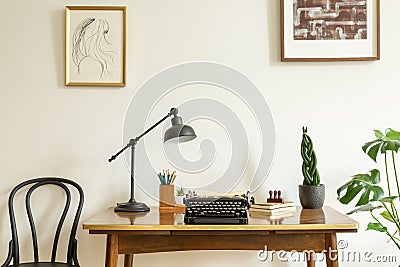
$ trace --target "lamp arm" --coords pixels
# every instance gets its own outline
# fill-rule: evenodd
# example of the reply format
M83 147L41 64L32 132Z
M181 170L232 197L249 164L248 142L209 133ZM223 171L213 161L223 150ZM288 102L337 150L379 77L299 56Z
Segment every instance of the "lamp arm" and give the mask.
M141 134L135 138L130 139L129 143L123 148L110 158L107 160L110 162L114 160L124 151L128 148L130 147L134 147L140 139L168 118L173 115L177 115L178 111L176 108L171 108L170 112L152 126L145 131Z
M108 162L112 162L114 160L124 151L128 148L131 147L131 143L129 142L128 144L114 155L109 158L108 161Z
M137 137L135 138L136 140L136 142L145 135L155 128L169 117L173 114L169 113L161 119L152 126L145 131Z

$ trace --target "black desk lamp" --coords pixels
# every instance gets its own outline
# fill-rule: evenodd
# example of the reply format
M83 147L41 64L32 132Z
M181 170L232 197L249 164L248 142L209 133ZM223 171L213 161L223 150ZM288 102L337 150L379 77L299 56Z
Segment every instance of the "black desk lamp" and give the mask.
M131 189L130 198L128 202L122 203L118 203L114 210L114 211L119 212L140 212L149 211L150 209L147 205L143 203L137 202L134 197L134 161L135 149L136 145L140 138L141 138L152 130L164 121L171 116L174 116L171 120L172 126L165 132L164 137L164 143L168 141L177 141L177 143L185 142L195 139L196 135L192 127L187 125L183 125L182 118L176 115L179 113L177 108L171 108L170 112L165 116L144 132L137 137L130 140L128 144L108 160L110 162L114 160L125 150L130 147L131 149Z

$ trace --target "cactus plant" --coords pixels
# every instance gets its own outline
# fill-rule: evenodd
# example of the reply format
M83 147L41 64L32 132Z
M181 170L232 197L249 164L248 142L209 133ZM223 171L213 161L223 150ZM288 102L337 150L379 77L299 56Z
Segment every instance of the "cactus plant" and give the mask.
M309 135L307 133L307 127L303 127L303 134L301 146L301 154L303 161L302 167L302 171L304 179L303 181L303 185L310 185L319 186L320 184L320 177L317 168L317 160L316 155L313 148L313 144L311 139Z
M181 187L177 189L176 192L176 196L184 196L184 189L185 188Z

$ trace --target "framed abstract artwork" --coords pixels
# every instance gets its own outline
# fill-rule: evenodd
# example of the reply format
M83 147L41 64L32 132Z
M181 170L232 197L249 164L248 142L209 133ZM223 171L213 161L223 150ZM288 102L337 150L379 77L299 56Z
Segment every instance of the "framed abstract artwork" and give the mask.
M120 6L66 6L66 19L65 84L68 86L109 86L120 87L125 86L126 66L126 7Z
M281 61L357 61L380 60L380 0L281 0Z

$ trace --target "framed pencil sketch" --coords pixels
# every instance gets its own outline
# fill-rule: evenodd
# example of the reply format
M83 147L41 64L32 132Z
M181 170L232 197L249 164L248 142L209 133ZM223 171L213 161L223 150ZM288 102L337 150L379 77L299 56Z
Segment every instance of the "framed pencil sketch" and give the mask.
M380 0L281 0L281 61L359 61L380 60Z
M125 86L126 66L126 7L120 6L66 6L66 47L65 84L68 86Z

